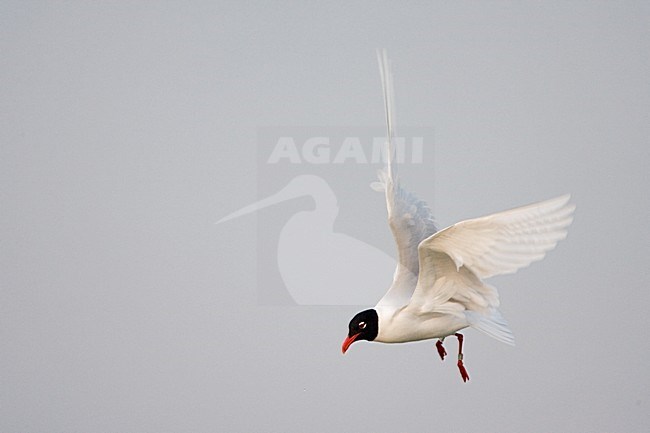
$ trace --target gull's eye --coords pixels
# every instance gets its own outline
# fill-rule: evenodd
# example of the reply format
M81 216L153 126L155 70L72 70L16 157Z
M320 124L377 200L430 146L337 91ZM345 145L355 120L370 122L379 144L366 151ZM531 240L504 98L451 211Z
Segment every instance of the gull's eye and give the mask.
M359 322L358 326L360 330L361 329L365 329L366 327L366 323L364 322Z

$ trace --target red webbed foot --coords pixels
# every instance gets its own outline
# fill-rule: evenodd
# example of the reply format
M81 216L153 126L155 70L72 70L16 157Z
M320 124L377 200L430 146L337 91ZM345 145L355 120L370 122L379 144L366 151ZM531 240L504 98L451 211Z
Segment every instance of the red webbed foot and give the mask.
M463 340L464 338L462 334L458 333L454 334L458 339L459 344L458 359L457 365L464 383L465 382L469 380L469 376L467 371L463 363L463 350L462 352Z
M442 340L438 340L436 343L436 347L441 360L445 360L444 359L447 354L447 353L443 345L443 341Z

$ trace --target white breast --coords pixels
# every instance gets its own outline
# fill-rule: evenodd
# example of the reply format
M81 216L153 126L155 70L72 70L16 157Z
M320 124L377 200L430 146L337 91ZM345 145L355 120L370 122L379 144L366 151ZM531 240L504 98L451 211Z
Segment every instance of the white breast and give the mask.
M457 311L454 305L450 305L447 312L427 312L421 313L412 311L408 306L396 309L389 307L376 307L379 318L379 332L374 341L386 343L399 343L446 337L470 325L461 310Z

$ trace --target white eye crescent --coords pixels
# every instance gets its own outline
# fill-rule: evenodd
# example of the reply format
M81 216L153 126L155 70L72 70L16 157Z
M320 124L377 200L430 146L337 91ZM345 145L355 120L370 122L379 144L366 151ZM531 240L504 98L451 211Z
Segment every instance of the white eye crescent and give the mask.
M361 329L365 329L366 325L366 323L364 322L359 322L358 327Z

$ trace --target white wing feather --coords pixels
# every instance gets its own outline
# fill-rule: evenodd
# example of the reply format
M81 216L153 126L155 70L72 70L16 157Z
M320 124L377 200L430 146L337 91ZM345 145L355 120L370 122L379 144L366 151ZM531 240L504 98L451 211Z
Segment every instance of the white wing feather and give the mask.
M398 263L392 285L384 297L379 301L378 305L407 305L416 287L419 267L418 246L421 241L437 231L430 211L426 203L407 191L401 188L397 174L396 153L394 141L394 93L391 67L386 52L378 49L378 58L381 76L387 129L387 164L385 169L379 172L379 182L374 184L372 188L385 191L389 224L397 245L398 253Z
M554 199L458 223L441 231L423 242L422 247L447 253L459 268L465 266L481 279L487 278L494 275L514 273L519 269L543 258L546 252L554 248L559 240L564 239L567 234L567 227L572 223L572 216L575 206L567 204L571 196L566 195Z
M439 312L464 320L471 326L507 344L514 344L514 338L499 310L499 294L495 288L483 282L482 279L496 275L512 273L541 259L567 234L567 228L571 223L575 206L568 203L570 196L566 195L558 198L455 224L433 235L421 242L418 249L420 269L417 285L407 309L419 315Z
M418 283L411 302L421 308L434 308L452 299L465 304L468 310L492 309L498 307L498 295L495 289L480 281L491 276L512 273L543 258L547 252L555 247L558 242L566 237L575 206L568 203L570 196L566 195L557 198L475 219L467 220L448 227L421 242L419 246L420 272ZM459 284L442 284L441 281L453 281Z

